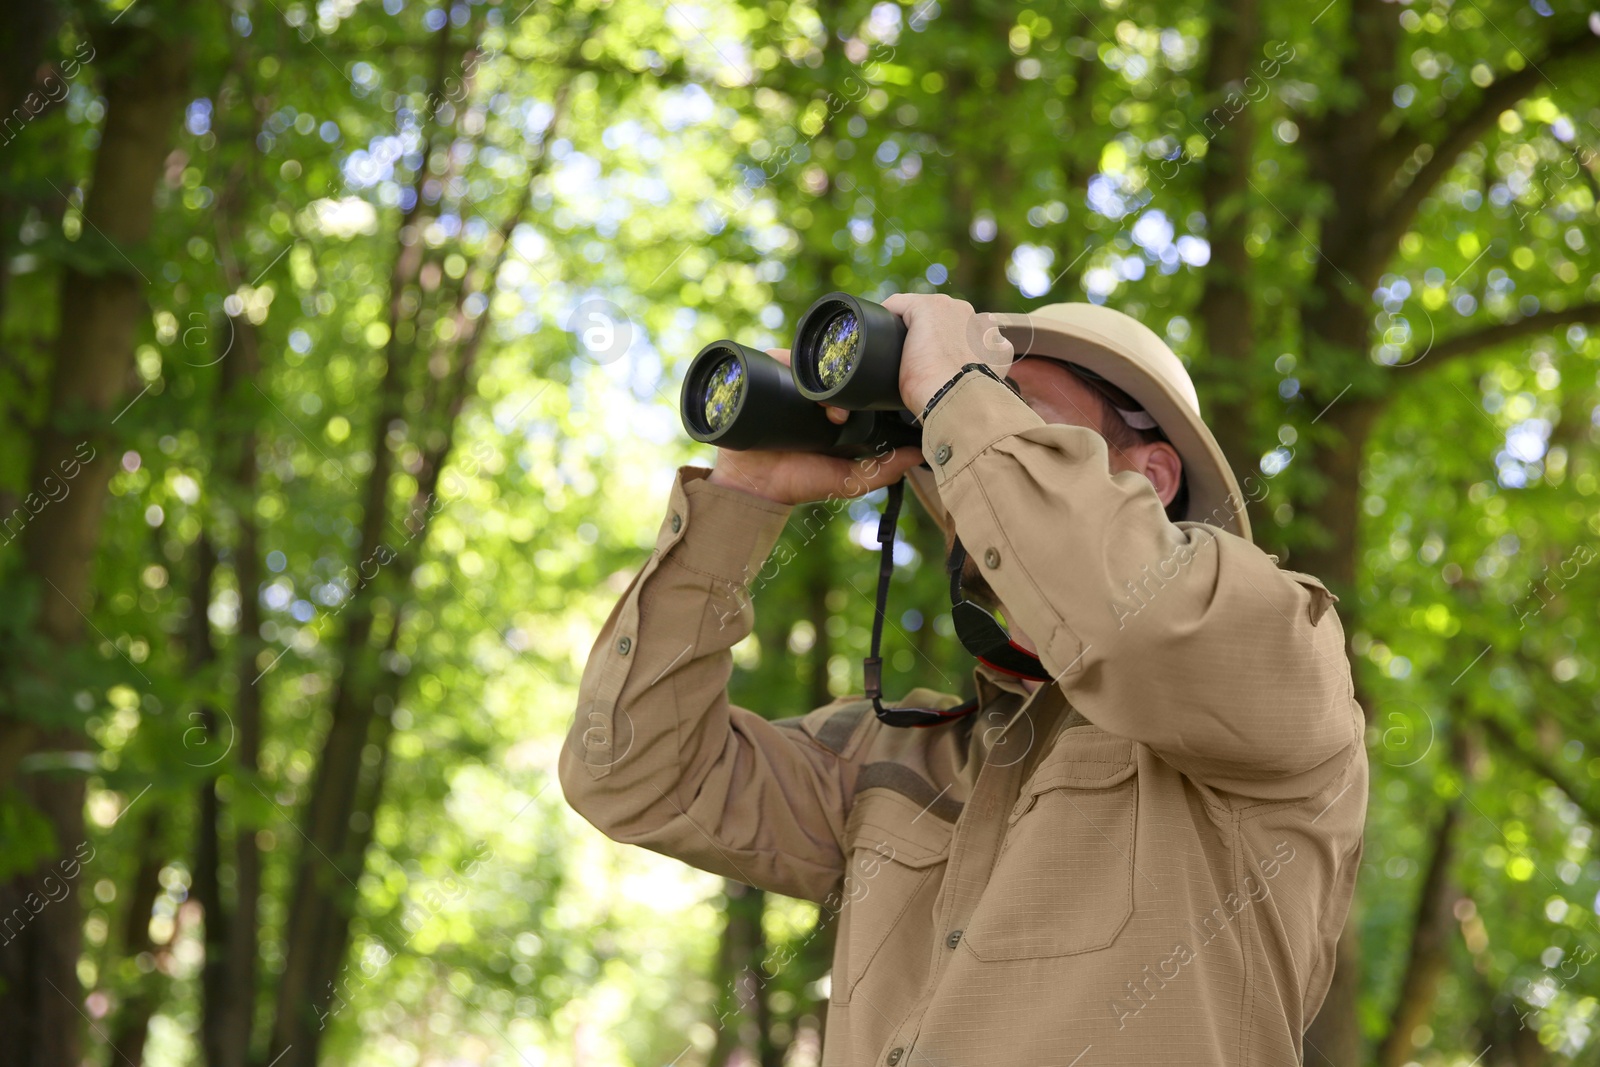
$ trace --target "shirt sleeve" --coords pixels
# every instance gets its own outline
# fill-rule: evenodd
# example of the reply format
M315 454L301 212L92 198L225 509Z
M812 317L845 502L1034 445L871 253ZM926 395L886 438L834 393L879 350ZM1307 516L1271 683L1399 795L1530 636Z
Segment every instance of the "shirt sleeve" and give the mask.
M729 703L725 692L732 668L731 648L752 631L754 602L788 550L772 554L792 509L706 482L704 468L681 468L654 550L606 621L595 642L581 680L578 711L558 761L561 784L570 805L613 840L639 845L747 884L814 901L824 900L844 871L843 823L856 772L850 757L859 746L861 716L831 706L781 724Z
M1269 800L1305 795L1338 771L1363 732L1334 598L1315 578L1278 569L1274 560L1247 540L1203 523L1170 523L1151 482L1138 472L1110 473L1106 442L1086 427L1046 423L1013 393L980 375L967 375L929 413L922 442L942 499L966 548L1016 623L1036 643L1041 661L1080 711L1102 729L1146 744L1182 771L1222 788Z

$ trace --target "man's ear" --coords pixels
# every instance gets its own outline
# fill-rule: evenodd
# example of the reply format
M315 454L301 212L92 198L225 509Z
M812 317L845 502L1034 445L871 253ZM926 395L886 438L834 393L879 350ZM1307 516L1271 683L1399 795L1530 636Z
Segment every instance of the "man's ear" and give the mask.
M1171 503L1180 488L1182 473L1182 464L1179 455L1171 445L1162 440L1143 445L1139 459L1139 468L1152 484L1164 506Z

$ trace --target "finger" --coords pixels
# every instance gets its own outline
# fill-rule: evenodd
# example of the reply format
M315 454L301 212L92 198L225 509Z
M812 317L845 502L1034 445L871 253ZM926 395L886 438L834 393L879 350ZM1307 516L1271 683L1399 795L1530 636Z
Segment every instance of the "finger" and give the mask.
M845 409L828 405L824 405L824 409L830 421L836 424L842 424L847 421L851 413Z
M913 294L897 293L886 298L882 303L885 308L898 316L904 318L916 302L913 298Z
M849 471L836 495L851 498L857 497L897 481L912 467L922 460L921 450L913 446L905 446L897 449L884 458L872 457L850 463Z
M791 362L790 350L774 348L766 350L767 354L785 366L789 366Z

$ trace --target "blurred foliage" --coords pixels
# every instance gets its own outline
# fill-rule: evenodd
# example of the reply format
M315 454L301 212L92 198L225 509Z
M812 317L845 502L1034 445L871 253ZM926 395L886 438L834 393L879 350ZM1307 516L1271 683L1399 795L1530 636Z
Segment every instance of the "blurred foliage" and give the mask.
M1341 152L1331 115L1360 101L1347 72L1364 17L1399 26L1379 121L1403 175L1427 169L1457 110L1591 29L1587 10L1564 0L1265 5L1249 83L1219 97L1205 88L1208 41L1232 6L1187 0L1013 3L601 2L256 4L241 0L194 19L192 95L156 189L157 225L147 247L110 249L86 238L81 209L108 106L94 61L0 144L6 265L0 331L0 517L35 512L30 456L38 427L85 417L48 408L62 269L136 272L143 280L133 371L96 439L118 466L105 502L82 647L53 648L30 625L48 589L27 570L14 522L0 538L0 654L9 711L83 732L91 752L30 755L31 773L89 774L82 978L91 1057L117 1063L103 1030L154 989L148 1063L198 1063L204 918L193 897L199 791L215 775L228 838L254 841L264 858L255 1057L265 1063L303 819L337 687L370 668L398 680L384 740L361 755L385 774L358 874L350 940L326 1016L322 1058L332 1063L698 1063L727 1051L718 949L731 899L716 879L602 839L563 807L553 769L591 637L653 543L674 466L711 459L678 431L675 383L689 355L723 335L776 346L818 292L948 291L999 310L1084 298L1128 310L1170 341L1215 403L1244 419L1265 495L1257 541L1285 554L1327 538L1306 510L1330 488L1319 457L1362 447L1353 584L1341 605L1372 726L1373 798L1360 901L1360 1030L1374 1047L1387 1035L1408 964L1424 879L1453 803L1445 970L1407 1053L1423 1064L1560 1063L1593 1062L1600 991L1600 902L1596 532L1600 476L1595 322L1600 69L1591 50L1505 102L1440 174L1383 259L1377 290L1336 282L1368 319L1366 351L1327 350L1305 327L1341 216L1317 161ZM794 557L756 592L757 630L736 652L735 700L778 718L857 689L871 618L877 496L798 512L785 540ZM885 649L890 689L970 690L969 663L950 639L937 534L919 513L905 518ZM761 919L770 1040L810 1063L823 999L816 908L768 898ZM1216 358L1197 308L1222 226L1242 233L1256 335L1245 360ZM45 57L58 67L98 33L170 34L183 13L145 2L65 5ZM72 851L18 792L0 794L0 873L44 877L47 857ZM1254 124L1246 195L1212 203L1203 183L1217 136L1246 108ZM403 574L360 556L368 477L385 448L396 462L381 493L385 542L417 557ZM1320 420L1347 392L1382 401L1369 438L1353 445ZM262 698L259 768L238 764L231 710L251 686ZM368 667L343 644L355 602L394 640ZM462 330L486 331L458 412L448 404ZM413 346L398 417L385 424L379 398L399 346ZM1466 343L1481 330L1573 308L1569 321ZM239 588L244 526L255 528L257 588ZM243 327L260 354L254 374L231 377ZM395 290L390 276L408 250L420 256L413 280ZM435 490L421 486L432 453L449 446ZM259 604L259 633L240 633L242 606ZM612 332L584 335L598 308Z

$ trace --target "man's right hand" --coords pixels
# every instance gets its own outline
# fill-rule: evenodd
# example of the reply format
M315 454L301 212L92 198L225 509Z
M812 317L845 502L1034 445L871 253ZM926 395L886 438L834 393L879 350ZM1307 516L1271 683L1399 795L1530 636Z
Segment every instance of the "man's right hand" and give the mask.
M921 448L906 445L887 453L853 460L805 452L719 449L709 482L786 505L796 505L820 499L856 497L896 481L923 459ZM831 422L843 423L851 413L843 409L822 404ZM767 353L788 367L790 361L789 349L771 349Z

